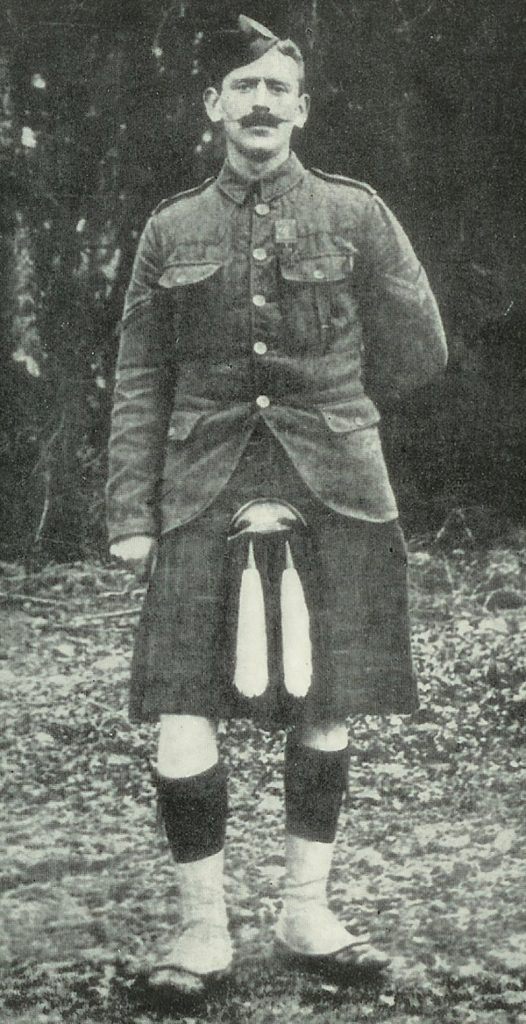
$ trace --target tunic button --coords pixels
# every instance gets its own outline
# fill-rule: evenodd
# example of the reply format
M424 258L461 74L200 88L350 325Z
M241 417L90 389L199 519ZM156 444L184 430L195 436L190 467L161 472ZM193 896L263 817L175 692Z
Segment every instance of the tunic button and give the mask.
M315 268L313 275L315 279L320 280L324 279L325 277L324 271L318 268L316 270Z
M255 294L252 298L253 304L257 307L263 307L266 303L265 297L261 294Z
M270 400L268 396L264 395L261 395L256 398L256 405L261 409L267 408L270 404Z
M267 256L267 251L263 248L257 248L253 250L253 257L256 261L260 261L260 262L265 260Z
M269 214L270 210L269 204L262 202L256 204L255 208L255 213L259 216L265 216Z
M259 355L263 355L267 353L267 345L261 341L256 341L253 347L254 352Z

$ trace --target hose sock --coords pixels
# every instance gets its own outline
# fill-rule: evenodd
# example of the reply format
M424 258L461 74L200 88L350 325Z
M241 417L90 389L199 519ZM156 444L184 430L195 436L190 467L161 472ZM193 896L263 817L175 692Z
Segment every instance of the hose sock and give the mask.
M299 744L289 736L285 750L285 795L286 829L289 834L315 842L332 843L335 838L343 794L346 790L349 764L349 747L335 751L321 751Z
M221 851L224 846L228 808L227 789L227 773L223 766L217 762L213 767L197 775L184 778L169 778L156 774L156 780L159 809L172 854L176 862L186 863L203 859Z

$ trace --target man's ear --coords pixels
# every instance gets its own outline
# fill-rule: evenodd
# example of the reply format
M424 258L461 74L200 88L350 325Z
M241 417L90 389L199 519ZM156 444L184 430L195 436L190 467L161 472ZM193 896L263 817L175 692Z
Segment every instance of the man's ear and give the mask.
M305 93L300 96L296 116L294 120L294 126L298 128L303 128L307 120L310 108L310 96Z
M208 117L214 123L218 123L222 121L223 117L223 113L221 107L221 97L217 90L213 87L208 87L203 94L203 100Z

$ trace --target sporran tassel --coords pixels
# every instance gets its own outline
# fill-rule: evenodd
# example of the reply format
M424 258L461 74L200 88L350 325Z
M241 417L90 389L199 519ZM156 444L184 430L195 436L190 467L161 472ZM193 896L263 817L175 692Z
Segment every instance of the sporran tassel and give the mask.
M304 697L310 688L312 680L312 651L310 635L310 623L308 610L301 581L293 562L290 544L286 542L286 566L281 578L281 619L283 654L284 679L286 690L294 697Z
M247 566L242 573L239 604L234 685L243 696L250 698L261 696L267 688L269 680L268 675L267 640L263 589L260 575L255 560L253 542L249 541L249 545Z

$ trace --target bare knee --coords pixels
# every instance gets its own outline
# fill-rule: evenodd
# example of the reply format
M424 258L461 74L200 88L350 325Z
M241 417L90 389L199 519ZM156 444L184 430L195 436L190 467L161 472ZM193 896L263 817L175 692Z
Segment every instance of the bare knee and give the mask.
M161 775L170 778L183 778L198 774L212 767L218 761L218 752L216 736L216 726L214 722L203 717L190 715L162 715L159 738L157 768Z
M310 748L322 751L336 751L346 749L348 742L348 735L345 723L337 722L314 725L304 725L296 729L294 736L297 742Z

